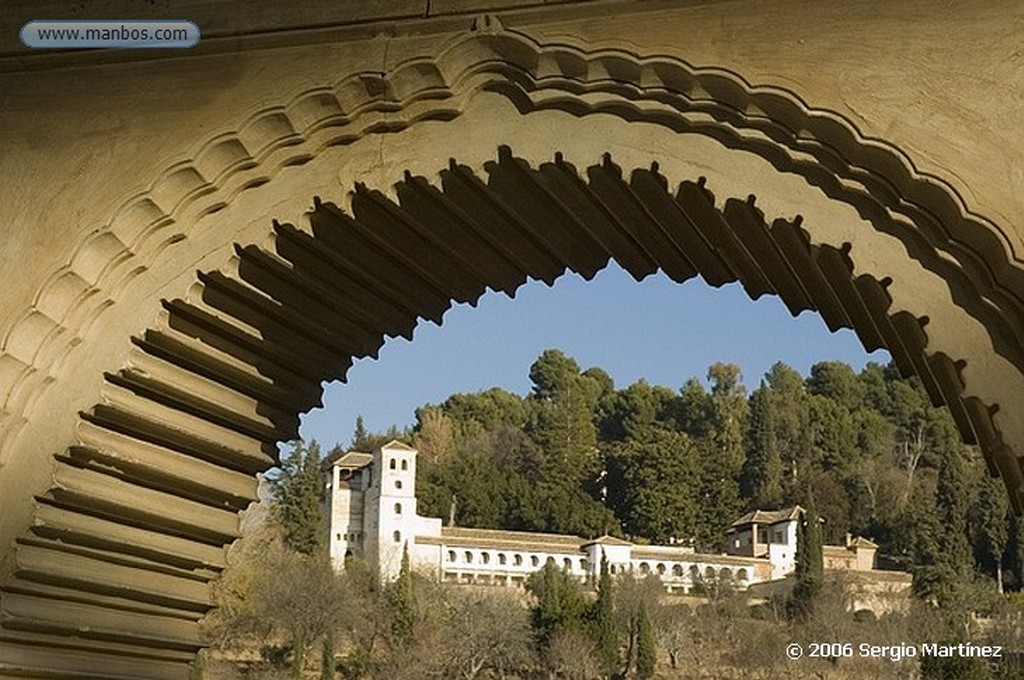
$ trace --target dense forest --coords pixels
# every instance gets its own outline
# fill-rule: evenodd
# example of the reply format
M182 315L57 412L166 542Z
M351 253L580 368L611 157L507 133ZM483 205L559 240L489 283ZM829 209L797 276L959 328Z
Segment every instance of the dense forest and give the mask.
M806 378L782 363L773 366L749 395L736 365L716 363L708 369L706 383L690 378L678 389L638 382L620 389L602 368L581 369L574 359L557 350L546 350L530 368L532 392L524 397L496 388L477 393L452 395L443 404L420 407L414 431L369 435L358 422L351 447L365 450L397 434L419 449L418 489L420 512L459 526L568 533L590 538L607 533L640 542L693 544L698 550L719 551L728 526L749 509L775 509L805 502L813 494L828 543L841 544L847 532L874 539L888 565L914 572L921 595L933 594L964 578L989 578L1006 590L1020 590L1024 542L1000 481L989 476L979 451L962 444L948 411L932 406L917 379L900 378L894 367L869 364L859 373L840 361L816 363Z
M901 378L892 366L869 364L859 373L839 361L815 364L806 378L785 364L775 364L749 395L736 365L718 363L677 389L640 382L618 389L604 369L581 367L559 350L546 350L530 367L531 392L524 397L496 388L418 408L414 429L369 433L358 419L352 441L323 455L317 443L296 443L271 481L274 495L270 519L233 549L232 568L218 588L219 610L207 620L210 670L195 677L446 678L610 678L889 677L966 679L1024 677L1021 595L1024 533L1000 482L989 476L979 451L962 444L948 412L932 406L917 380ZM335 574L324 551L323 466L346 449L369 451L395 437L417 447L419 512L459 526L625 537L636 542L675 543L717 553L730 524L748 510L803 505L823 521L804 523L819 536L798 549L797 585L790 596L756 604L728 588L708 590L694 602L665 597L656 577L622 576L582 585L550 565L533 575L526 590L461 587L420 579L405 566L397 582L380 584L355 560ZM823 578L806 545L842 542L847 532L875 540L884 565L912 572L915 597L906 610L877 618L850 612L841 576ZM994 665L977 658L786 659L785 645L819 641L883 645L996 640L1012 653Z

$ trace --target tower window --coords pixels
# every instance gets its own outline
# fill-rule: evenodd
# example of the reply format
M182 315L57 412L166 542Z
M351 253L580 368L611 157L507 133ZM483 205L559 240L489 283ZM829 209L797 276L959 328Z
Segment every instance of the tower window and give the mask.
M408 461L406 460L402 460L401 465L401 470L406 471L408 470Z
M396 480L395 483L395 488L398 489L402 489L402 484L401 480Z
M402 512L402 507L400 503L395 503L394 506L394 510L395 514L400 515Z
M396 468L396 459L392 458L391 460L390 458L389 466L391 470L395 470Z
M393 534L393 539L395 543L399 543L401 540L401 535L399 531L394 531Z

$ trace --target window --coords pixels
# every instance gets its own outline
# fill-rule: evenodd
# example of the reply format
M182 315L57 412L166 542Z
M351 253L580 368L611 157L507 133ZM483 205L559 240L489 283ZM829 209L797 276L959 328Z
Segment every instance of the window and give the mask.
M539 566L539 559L536 555L532 555L530 559L531 563L531 566L535 567Z
M650 572L650 567L648 563L642 562L639 566L639 570L641 574L647 576Z
M564 558L563 563L563 569L571 571L572 567L572 563L570 558Z
M396 459L392 458L389 462L389 466L391 470L395 470L396 468Z
M674 577L681 578L683 575L683 569L681 565L677 564L673 566L672 572Z
M663 563L659 563L656 567L656 571L659 576L664 575L666 571L666 567Z
M499 565L505 565L507 561L506 556L504 553L499 553L498 556L498 561Z
M336 539L338 540L342 540L342 535L341 533L337 533L336 535ZM348 534L345 534L345 540L348 540Z
M394 513L400 516L402 512L402 508L401 503L395 503L394 506Z
M486 552L482 554L482 562L485 564L489 564L490 560L490 554Z
M473 561L473 556L472 552L467 550L464 554L465 562L468 563L472 563Z
M447 554L447 560L450 562L455 562L456 560L456 555L455 551L453 551L449 550Z
M406 460L402 460L401 465L401 470L406 471L408 470L408 461Z
M401 536L400 532L396 530L396 531L393 532L393 539L395 543L399 543L401 540Z
M396 480L394 484L396 489L402 489L402 481L400 480Z
M521 566L523 563L523 559L522 555L518 554L514 555L514 565L517 566Z

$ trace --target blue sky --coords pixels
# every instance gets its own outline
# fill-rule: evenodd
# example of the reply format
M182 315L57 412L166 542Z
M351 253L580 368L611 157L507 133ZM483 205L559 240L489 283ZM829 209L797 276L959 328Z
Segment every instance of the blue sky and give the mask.
M488 292L474 308L462 304L447 311L441 326L421 321L413 341L389 339L376 359L359 360L348 373L348 382L327 384L323 407L303 416L302 437L328 445L349 443L357 415L363 415L368 430L377 431L414 424L414 409L426 403L439 403L452 393L477 391L496 386L524 395L530 390L529 367L546 348L557 348L574 357L583 369L596 365L606 370L620 389L639 379L677 389L691 376L704 380L708 365L720 360L740 365L746 386L753 388L771 365L782 360L805 375L812 364L824 360L842 360L858 369L869 361L889 362L884 350L868 355L851 330L831 334L817 314L806 312L794 319L776 296L751 301L737 283L714 290L698 278L680 286L658 273L638 283L613 263L589 282L569 273L550 287L533 281L520 288L515 299Z

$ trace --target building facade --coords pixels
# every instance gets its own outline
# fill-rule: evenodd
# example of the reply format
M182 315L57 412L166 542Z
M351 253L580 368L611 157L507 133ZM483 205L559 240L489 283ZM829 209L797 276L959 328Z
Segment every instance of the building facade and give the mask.
M743 591L760 584L781 583L795 570L797 526L804 510L798 506L777 511L755 511L738 519L729 530L726 553L716 554L698 553L691 547L679 545L643 545L609 536L590 539L567 535L443 526L441 519L418 515L415 480L417 450L394 440L372 454L348 452L329 464L327 476L330 529L329 551L336 567L342 569L347 557L360 557L385 581L398 576L403 550L407 548L413 569L451 583L487 585L524 586L529 575L551 562L585 582L598 576L602 555L608 560L611 573L632 573L640 578L656 574L670 593L690 594L726 584ZM876 545L865 539L849 539L846 546L825 546L825 569L873 573Z

